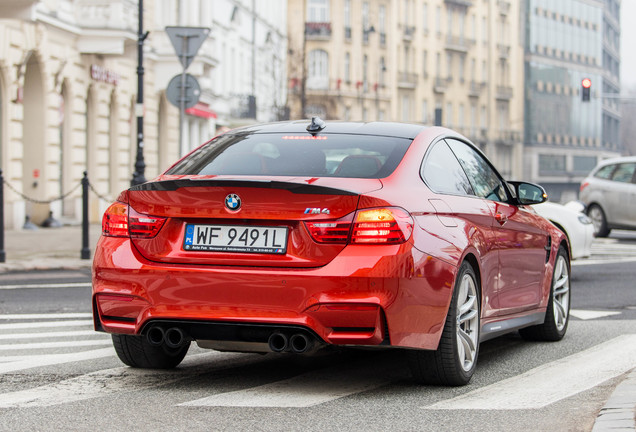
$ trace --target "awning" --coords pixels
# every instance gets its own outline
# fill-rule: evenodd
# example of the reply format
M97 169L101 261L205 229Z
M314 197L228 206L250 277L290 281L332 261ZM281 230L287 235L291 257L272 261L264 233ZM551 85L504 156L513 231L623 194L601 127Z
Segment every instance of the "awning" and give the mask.
M186 109L185 112L186 114L207 119L212 118L217 118L217 114L206 104L198 102L192 107Z

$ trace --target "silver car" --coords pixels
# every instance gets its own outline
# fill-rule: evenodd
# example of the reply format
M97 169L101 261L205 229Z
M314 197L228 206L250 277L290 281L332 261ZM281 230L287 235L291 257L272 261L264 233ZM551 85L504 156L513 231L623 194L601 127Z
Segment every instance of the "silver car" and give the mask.
M636 156L632 156L605 160L599 163L583 181L581 185L579 198L586 206L586 212L593 222L596 237L607 237L612 229L623 229L636 230Z

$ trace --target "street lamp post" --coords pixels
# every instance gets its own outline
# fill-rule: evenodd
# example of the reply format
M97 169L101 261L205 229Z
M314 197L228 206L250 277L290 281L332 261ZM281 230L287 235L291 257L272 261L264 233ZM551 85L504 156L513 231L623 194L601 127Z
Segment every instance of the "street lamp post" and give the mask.
M148 32L143 33L143 0L139 0L138 21L138 65L137 69L138 81L137 101L135 107L135 112L137 119L137 145L136 160L134 165L135 169L131 182L132 186L147 182L144 175L146 164L145 166L143 151L144 146L143 123L144 110L143 103L143 77L144 73L143 62L143 45L145 40L148 35Z

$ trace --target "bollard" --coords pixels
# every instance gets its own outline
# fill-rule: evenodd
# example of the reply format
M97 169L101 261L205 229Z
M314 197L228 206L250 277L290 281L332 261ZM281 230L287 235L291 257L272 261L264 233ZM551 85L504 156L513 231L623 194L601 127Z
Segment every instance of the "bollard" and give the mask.
M4 186L3 172L0 168L0 262L2 263L6 262L6 255L4 245Z
M88 201L89 183L87 175L87 171L84 171L82 181L81 179L82 189L82 240L81 259L90 259L89 238L88 206Z

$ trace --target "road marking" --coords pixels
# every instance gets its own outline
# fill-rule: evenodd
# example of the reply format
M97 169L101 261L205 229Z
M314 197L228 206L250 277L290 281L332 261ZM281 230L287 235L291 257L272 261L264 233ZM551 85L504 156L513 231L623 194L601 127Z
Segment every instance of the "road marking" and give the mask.
M490 410L539 409L599 385L636 367L636 334L623 335L589 349L559 360L548 363L522 374L476 390L463 395L421 408L440 410L460 410L464 409L481 410Z
M39 289L62 288L92 288L92 282L77 282L75 283L60 283L24 284L0 285L0 290L26 289Z
M66 337L89 336L96 336L100 334L106 335L103 333L99 333L94 330L82 330L78 331L47 332L26 333L0 334L0 340L15 340L34 339L49 338Z
M60 364L95 359L105 357L114 356L115 354L114 348L110 347L111 348L103 348L95 350L80 352L61 354L50 354L33 356L29 358L13 362L0 364L0 374L34 368Z
M232 353L207 352L186 357L180 368L173 371L142 369L123 367L101 370L58 382L26 390L0 394L0 408L14 408L51 406L99 397L118 392L129 391L135 391L143 389L162 386L209 372L210 370L217 371L234 368L262 361L260 356Z
M350 370L337 369L333 368L304 374L288 379L252 388L214 395L196 400L180 404L177 406L198 407L275 407L284 408L293 407L300 408L313 406L354 394L374 389L390 382L381 375L360 375L352 374Z
M588 320L601 318L611 316L620 315L622 312L600 311L578 310L570 309L570 315L582 320Z
M614 259L616 258L598 259L587 259L575 260L571 262L571 266L597 265L606 264L624 263L631 262L636 262L636 257L628 257L630 258Z
M91 318L93 317L92 313L46 313L42 314L0 314L0 320L6 320L47 319L53 319L84 318Z
M14 351L19 350L42 349L59 348L78 347L82 347L100 345L111 345L112 343L111 338L107 339L93 340L71 341L52 342L34 343L17 343L6 345L0 345L0 351Z
M94 324L92 320L73 320L71 321L51 321L41 322L19 323L12 323L0 324L0 330L26 329L37 328L45 328L66 327L87 326L91 326Z

